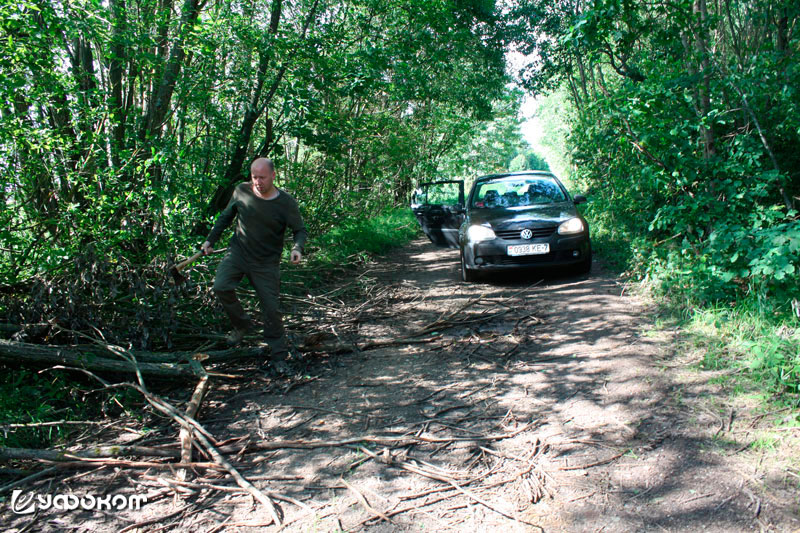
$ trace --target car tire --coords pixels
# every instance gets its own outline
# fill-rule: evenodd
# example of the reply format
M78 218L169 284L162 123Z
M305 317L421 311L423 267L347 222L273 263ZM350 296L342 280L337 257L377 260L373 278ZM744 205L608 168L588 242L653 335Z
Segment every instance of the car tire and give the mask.
M467 268L463 252L463 250L460 255L461 259L461 277L462 281L467 282L473 282L477 280L477 274L470 269Z
M576 266L575 272L580 275L586 275L590 274L592 266L592 262L591 249L590 250L588 256Z

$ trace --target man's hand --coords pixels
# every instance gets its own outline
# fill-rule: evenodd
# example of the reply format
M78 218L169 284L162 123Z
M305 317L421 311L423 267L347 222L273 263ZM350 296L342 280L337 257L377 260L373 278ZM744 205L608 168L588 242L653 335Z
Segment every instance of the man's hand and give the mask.
M201 246L201 250L203 251L204 255L208 255L214 253L214 250L209 241L205 241Z
M290 259L291 263L296 265L300 263L302 259L302 253L297 250L292 250L290 255Z

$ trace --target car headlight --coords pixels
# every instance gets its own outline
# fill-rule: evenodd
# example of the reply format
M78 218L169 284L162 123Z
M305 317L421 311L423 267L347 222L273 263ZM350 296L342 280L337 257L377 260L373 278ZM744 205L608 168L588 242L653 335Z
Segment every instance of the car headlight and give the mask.
M473 225L468 228L467 233L467 237L469 241L474 242L489 240L497 238L494 232L490 227L479 225Z
M571 218L561 224L558 228L557 232L561 235L565 235L581 233L584 231L584 224L580 218Z

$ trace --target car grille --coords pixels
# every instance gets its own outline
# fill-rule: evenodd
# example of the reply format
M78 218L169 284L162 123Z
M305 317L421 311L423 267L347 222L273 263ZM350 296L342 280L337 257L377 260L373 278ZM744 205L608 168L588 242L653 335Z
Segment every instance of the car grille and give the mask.
M526 228L518 228L520 229L504 230L495 230L495 233L498 238L509 240L516 240L521 238L520 235L521 231ZM538 228L529 228L532 232L532 238L550 237L555 231L557 227L553 226L552 227Z

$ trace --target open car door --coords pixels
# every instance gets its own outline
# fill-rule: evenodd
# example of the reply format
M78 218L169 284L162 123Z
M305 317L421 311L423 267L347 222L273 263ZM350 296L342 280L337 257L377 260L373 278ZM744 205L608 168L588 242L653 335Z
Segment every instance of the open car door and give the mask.
M458 230L464 219L464 186L463 179L422 183L412 196L411 208L426 235L435 245L453 248L458 248Z

